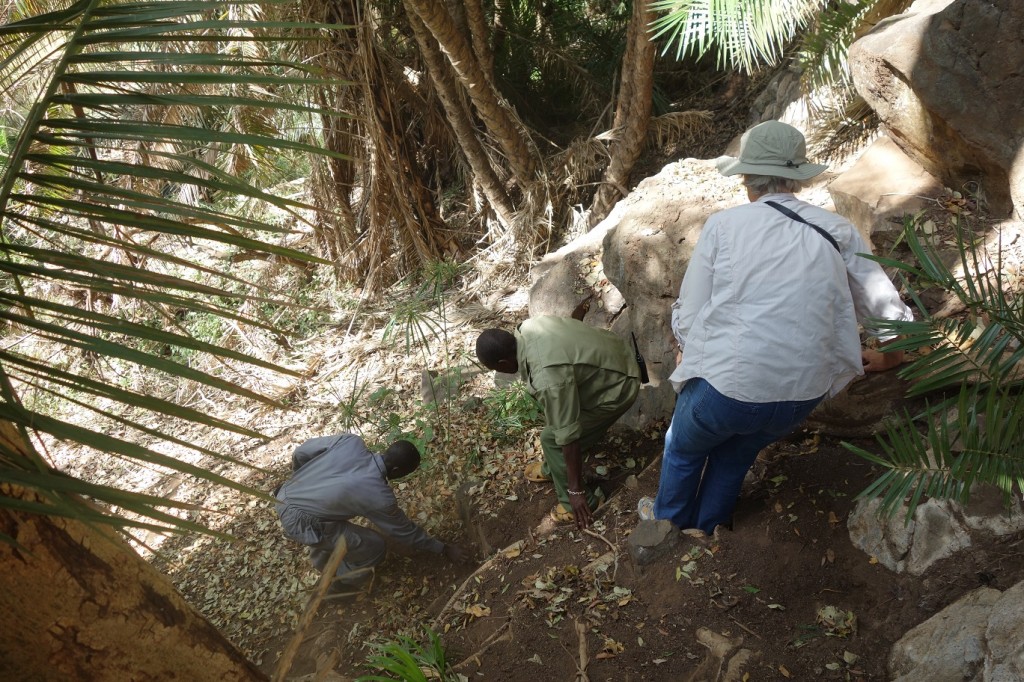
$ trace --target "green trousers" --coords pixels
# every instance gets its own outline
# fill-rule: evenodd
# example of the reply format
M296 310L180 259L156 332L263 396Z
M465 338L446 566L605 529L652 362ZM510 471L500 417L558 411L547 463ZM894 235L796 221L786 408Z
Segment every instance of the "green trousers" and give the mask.
M582 431L579 441L581 452L585 451L602 440L608 430L635 402L640 386L639 379L630 378L624 385L618 400L592 408L581 406L580 419ZM561 445L556 444L551 427L545 427L540 435L544 458L542 473L551 477L558 501L564 505L566 509L571 509L568 492L567 469ZM595 509L598 503L604 496L600 490L588 486L586 490L588 503L591 509Z

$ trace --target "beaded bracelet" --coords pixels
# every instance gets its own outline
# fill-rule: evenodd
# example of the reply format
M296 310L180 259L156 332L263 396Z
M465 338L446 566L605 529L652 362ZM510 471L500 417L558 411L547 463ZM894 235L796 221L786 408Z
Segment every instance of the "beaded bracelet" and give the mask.
M586 495L585 491L567 490L568 494L573 495Z

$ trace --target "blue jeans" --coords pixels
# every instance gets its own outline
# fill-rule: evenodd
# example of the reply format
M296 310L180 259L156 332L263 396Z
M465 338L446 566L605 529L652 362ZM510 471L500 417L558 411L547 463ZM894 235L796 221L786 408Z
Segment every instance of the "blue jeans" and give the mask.
M822 399L768 403L751 403L735 400L721 394L704 379L695 378L687 381L677 399L673 417L667 433L658 491L654 506L654 518L670 520L682 529L697 528L710 535L719 524L729 524L746 473L762 448L784 436L802 422Z

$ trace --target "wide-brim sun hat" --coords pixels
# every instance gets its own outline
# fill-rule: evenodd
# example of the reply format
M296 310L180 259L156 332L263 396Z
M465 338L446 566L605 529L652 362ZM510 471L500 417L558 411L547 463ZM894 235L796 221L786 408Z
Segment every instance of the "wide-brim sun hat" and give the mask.
M716 159L716 166L723 175L728 176L740 174L751 175L773 176L798 180L807 180L818 175L829 167L826 165L809 163L806 157L806 145L804 135L794 127L779 121L771 120L759 124L746 131L741 138L739 157L722 156Z

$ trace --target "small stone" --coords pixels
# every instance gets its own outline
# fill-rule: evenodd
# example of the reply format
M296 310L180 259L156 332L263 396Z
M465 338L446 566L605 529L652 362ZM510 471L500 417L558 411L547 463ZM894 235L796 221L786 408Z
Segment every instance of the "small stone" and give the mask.
M644 566L652 563L661 557L675 549L679 542L679 528L667 520L646 520L639 522L629 537L627 542L630 554L638 566Z
M625 480L623 484L627 489L636 490L638 487L638 480L636 476L631 474Z

